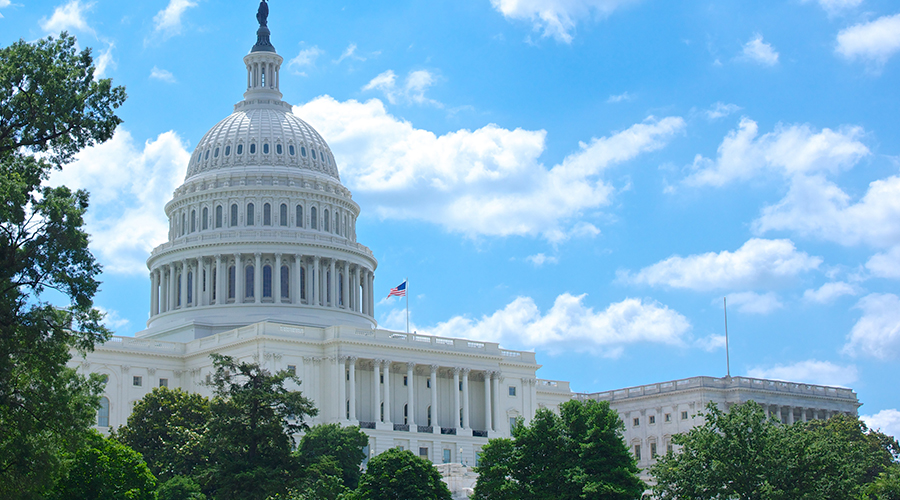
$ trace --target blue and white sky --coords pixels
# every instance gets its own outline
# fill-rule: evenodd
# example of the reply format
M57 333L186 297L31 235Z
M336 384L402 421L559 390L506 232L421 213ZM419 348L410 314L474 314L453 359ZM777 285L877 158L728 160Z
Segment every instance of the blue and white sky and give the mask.
M732 374L852 387L858 392L868 422L900 435L900 132L900 5L888 0L768 0L753 2L630 0L467 0L324 2L270 2L272 42L285 60L281 81L285 99L330 142L345 184L363 209L357 236L378 258L376 288L382 296L409 276L412 328L421 333L499 341L504 347L537 351L543 378L569 380L576 391L597 391L701 375L725 376L723 297L728 297ZM255 42L256 1L148 0L140 2L0 0L0 43L35 39L67 29L93 50L100 73L127 87L129 98L119 114L125 120L111 142L85 151L51 182L90 189L92 249L105 268L97 301L119 335L133 335L145 326L150 300L145 257L167 235L163 207L182 180L193 145L241 99L245 77L241 59ZM396 298L376 304L380 327L405 330L404 302Z

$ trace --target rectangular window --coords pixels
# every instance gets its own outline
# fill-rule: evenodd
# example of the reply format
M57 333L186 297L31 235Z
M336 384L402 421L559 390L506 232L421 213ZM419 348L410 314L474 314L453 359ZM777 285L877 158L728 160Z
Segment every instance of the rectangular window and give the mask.
M425 447L420 447L419 450L419 456L423 458L428 459L429 457L429 448Z
M398 446L397 448L401 451L404 451L405 450L404 446Z
M633 425L634 427L638 427L640 424L640 420L637 416L636 418L633 418Z
M664 416L664 421L667 422L671 422L671 415L670 413L666 413Z
M296 376L296 365L287 365L287 371L292 375Z
M479 451L475 453L475 467L480 467L481 463L482 452L480 451Z
M461 380L458 385L459 385L459 389L457 390L462 391L463 389L463 383Z
M688 412L686 411L682 411L681 414L681 419L683 420L687 420L688 418Z
M653 442L650 443L650 447L651 459L656 458L657 454L657 443Z
M348 382L350 379L350 375L349 370L345 370L345 378Z
M384 376L382 373L380 376L380 383L383 384L384 382Z
M650 417L649 415L649 424L653 425L654 423L655 425L655 415L651 415Z
M512 432L512 431L515 427L516 426L517 418L515 417L509 417L510 431L511 434Z
M426 380L426 387L430 389L431 387L431 379L429 378L427 379Z
M635 459L638 461L642 460L641 459L641 446L639 445L634 445L634 451Z
M133 376L133 386L139 387L142 386L142 377L140 376Z
M516 396L516 387L514 386L509 386L508 389L508 395L513 397Z
M159 381L159 387L168 387L168 379L166 378L160 378Z
M403 378L403 384L404 386L408 386L408 376L404 375Z
M449 449L443 449L443 464L447 464L451 462L451 450Z

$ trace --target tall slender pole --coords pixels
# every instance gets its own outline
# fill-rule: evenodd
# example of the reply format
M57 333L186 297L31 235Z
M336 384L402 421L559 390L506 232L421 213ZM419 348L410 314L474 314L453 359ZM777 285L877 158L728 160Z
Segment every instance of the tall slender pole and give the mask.
M727 298L723 298L725 325L726 352L727 375L730 379L730 362L729 341L727 323Z
M409 334L409 282L407 277L406 280L406 314L407 324L406 333Z

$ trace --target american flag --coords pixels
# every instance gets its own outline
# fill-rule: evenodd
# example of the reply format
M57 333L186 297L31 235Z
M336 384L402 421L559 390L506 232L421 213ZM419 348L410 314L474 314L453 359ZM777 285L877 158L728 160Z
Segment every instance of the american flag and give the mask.
M406 280L396 287L391 289L387 297L395 296L402 297L406 296L407 281Z

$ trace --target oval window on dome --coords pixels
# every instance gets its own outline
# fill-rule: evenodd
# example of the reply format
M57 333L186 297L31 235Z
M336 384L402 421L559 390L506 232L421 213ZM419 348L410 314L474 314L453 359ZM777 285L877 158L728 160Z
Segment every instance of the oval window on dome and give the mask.
M313 148L311 151L312 157L313 159L317 159L316 151Z
M204 160L205 159L206 161L209 157L209 155L210 151L208 149L205 154Z
M265 154L269 154L269 144L267 143L266 142L263 146L263 153Z
M301 154L304 158L305 157L307 156L307 152L305 147L301 147Z
M295 149L293 145L290 145L289 148L289 152L291 156L294 156L295 154Z
M250 154L255 154L256 151L256 147L255 143L252 143L250 146L249 150Z
M276 153L279 155L283 154L283 149L281 144L277 144L279 145L276 145Z
M219 148L217 147L214 152L214 158L217 158L219 154Z
M244 145L240 144L237 146L236 153L237 155L241 155L243 151L243 146Z
M230 155L231 149L231 147L230 146L226 146L225 151L225 155L226 157Z

